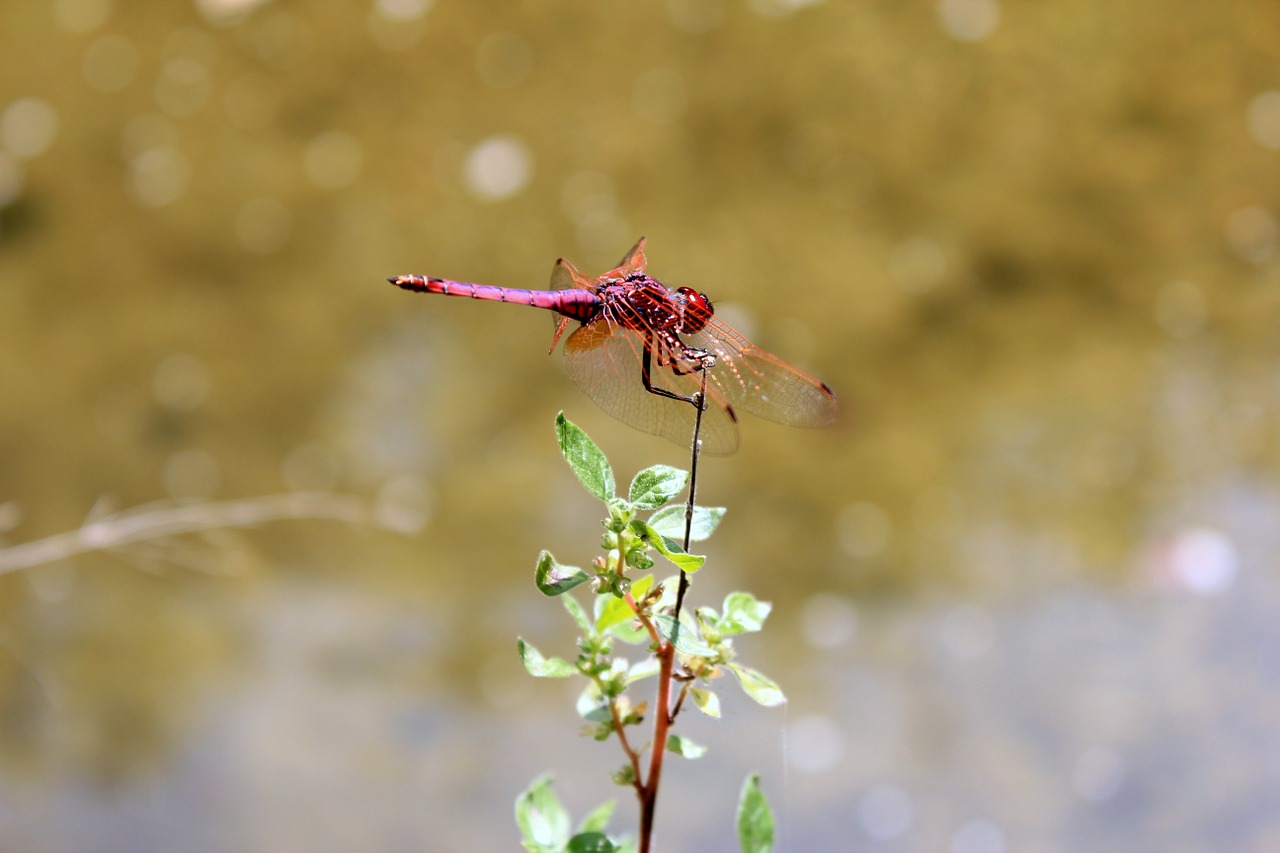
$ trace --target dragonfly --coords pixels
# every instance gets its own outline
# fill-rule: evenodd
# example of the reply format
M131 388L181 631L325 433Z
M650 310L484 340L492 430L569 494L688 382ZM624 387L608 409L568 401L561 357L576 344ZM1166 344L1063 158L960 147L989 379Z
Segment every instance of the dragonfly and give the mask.
M701 426L702 452L714 455L731 455L739 446L738 410L789 426L816 428L834 424L839 407L829 385L750 343L748 339L715 316L712 302L706 295L688 287L670 288L648 275L643 236L615 268L592 280L563 257L554 264L549 289L535 290L492 286L417 275L401 275L387 280L405 290L524 305L556 312L552 352L572 321L580 324L564 341L563 356L567 372L576 385L606 413L639 430L690 447L701 393L705 393L705 409Z

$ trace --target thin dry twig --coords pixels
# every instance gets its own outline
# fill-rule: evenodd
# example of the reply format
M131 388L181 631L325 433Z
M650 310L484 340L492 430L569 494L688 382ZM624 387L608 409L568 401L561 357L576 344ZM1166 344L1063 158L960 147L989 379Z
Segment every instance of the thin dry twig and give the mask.
M114 549L133 544L180 535L222 528L249 527L278 520L325 519L387 527L363 498L322 492L298 492L223 502L161 507L152 504L98 516L76 530L0 549L0 574L54 562L87 552Z

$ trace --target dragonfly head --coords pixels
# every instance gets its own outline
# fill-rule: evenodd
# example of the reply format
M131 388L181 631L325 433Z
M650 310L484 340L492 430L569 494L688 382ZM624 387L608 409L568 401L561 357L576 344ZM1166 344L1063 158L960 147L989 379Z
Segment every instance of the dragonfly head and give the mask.
M679 287L675 292L682 300L680 332L697 332L703 329L714 313L713 307L707 296L688 287Z

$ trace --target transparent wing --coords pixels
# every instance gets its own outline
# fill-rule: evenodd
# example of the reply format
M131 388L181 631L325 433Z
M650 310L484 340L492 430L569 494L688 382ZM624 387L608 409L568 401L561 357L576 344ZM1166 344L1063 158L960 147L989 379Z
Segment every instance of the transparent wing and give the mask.
M642 358L646 335L610 322L605 314L574 331L564 344L564 358L568 374L584 393L606 413L639 430L664 437L680 445L691 446L696 414L694 405L651 393L643 387ZM703 452L714 455L729 455L738 448L737 416L716 385L713 377L709 376L707 384L708 405L702 423ZM655 350L651 371L652 383L681 395L690 396L699 390L701 382L697 371L678 376L671 368L672 352ZM651 333L655 348L661 348L661 337Z
M836 422L838 407L834 393L825 383L750 343L746 338L713 316L699 333L681 335L687 344L704 349L716 356L716 365L710 369L709 384L714 383L721 396L736 408L784 425L815 428L830 426Z

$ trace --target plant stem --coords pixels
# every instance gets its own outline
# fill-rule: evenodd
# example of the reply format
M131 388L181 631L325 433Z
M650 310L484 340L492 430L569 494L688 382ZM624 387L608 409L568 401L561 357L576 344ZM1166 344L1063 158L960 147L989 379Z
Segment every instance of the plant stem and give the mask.
M640 797L641 815L638 853L649 853L650 849L661 773L671 726L686 692L683 688L674 710L671 704L671 687L674 673L675 647L671 641L661 640L656 651L660 665L658 691L655 703L654 735L652 743L648 778L636 788ZM701 370L701 389L694 397L693 404L697 411L692 445L689 494L686 509L686 523L683 549L687 554L690 548L697 479L697 469L701 446L700 432L703 414L706 409L706 370ZM680 631L680 615L685 595L689 586L688 574L681 570L674 612L674 631Z
M655 705L654 739L652 743L648 778L639 790L641 810L639 853L648 853L650 848L659 784L672 718L668 712L675 653L675 646L669 642L664 642L657 652L660 663L658 693Z

